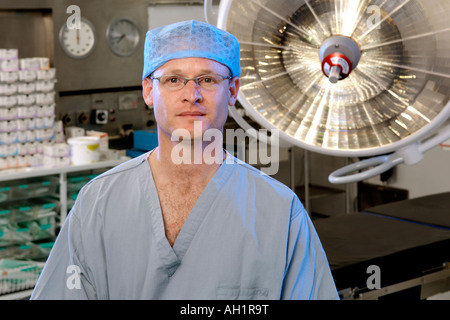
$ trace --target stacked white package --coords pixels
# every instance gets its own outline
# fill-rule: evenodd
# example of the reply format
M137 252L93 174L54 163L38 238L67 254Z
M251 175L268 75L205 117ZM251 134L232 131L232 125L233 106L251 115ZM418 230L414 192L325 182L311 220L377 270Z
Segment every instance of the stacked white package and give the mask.
M45 167L62 167L71 165L70 148L68 144L64 142L57 142L53 143L48 143L43 146L43 163Z
M0 49L0 169L30 166L40 166L44 165L43 145L64 141L62 134L62 128L58 130L60 125L55 122L55 96L56 70L50 67L50 60L46 57L19 58L18 49Z

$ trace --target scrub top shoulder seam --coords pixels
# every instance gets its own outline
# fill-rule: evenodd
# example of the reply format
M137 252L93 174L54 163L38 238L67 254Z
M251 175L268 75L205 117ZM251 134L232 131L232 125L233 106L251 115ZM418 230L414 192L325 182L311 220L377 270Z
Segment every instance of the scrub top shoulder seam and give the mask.
M86 183L85 187L86 186L98 180L117 174L122 173L128 170L131 170L137 167L147 160L148 157L150 152L148 152L144 154L126 161L119 165L103 173Z

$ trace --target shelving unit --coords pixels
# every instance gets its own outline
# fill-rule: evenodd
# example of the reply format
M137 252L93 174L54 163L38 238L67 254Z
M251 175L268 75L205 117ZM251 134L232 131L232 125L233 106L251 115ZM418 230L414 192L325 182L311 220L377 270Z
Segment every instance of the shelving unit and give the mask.
M63 223L67 214L67 174L72 173L90 170L109 168L116 166L129 159L129 157L121 157L120 159L114 160L102 161L90 164L82 165L74 165L65 167L53 168L23 168L11 170L4 170L4 172L0 172L0 183L8 181L24 179L57 175L59 176L59 180L60 220L61 224Z
M41 229L39 225L35 226L35 221L39 219L53 219L48 228L48 239L54 240L57 234L55 230L63 224L68 212L71 199L67 199L70 192L69 184L77 190L89 180L91 176L83 176L84 179L76 179L69 174L98 170L103 171L118 165L130 159L129 157L121 157L120 159L104 161L83 165L74 165L65 167L51 168L34 167L13 169L0 171L0 189L16 197L14 200L0 202L5 211L2 216L9 217L14 223L17 216L17 221L33 223L32 227L36 229L39 235L47 230L45 226ZM0 299L27 299L31 294L33 284L28 283L35 281L43 266L42 259L33 264L33 260L23 262L32 264L32 266L16 266L21 257L15 253L19 249L22 254L26 250L33 252L41 251L48 255L51 248L43 243L34 243L34 238L27 243L14 242L10 245L1 245L3 250L10 250L12 256L4 259L0 261L10 268L0 276L0 288L4 281L12 285L13 289L9 291L0 290ZM27 200L25 196L21 198L28 203L22 206L12 205L17 200L17 193L29 186L40 187L39 183L41 179L45 185L53 190L42 194L47 196L51 193L56 196L55 205L50 202L43 206L36 205L36 209L31 205L33 201L32 197L39 199L37 194L33 195ZM18 276L26 275L21 268L25 268L25 271L38 268L33 274L28 273L33 279L23 279L24 284L27 280L27 287L17 286L17 290L13 290L16 283L20 284L22 279L16 280L14 273ZM4 231L15 232L8 230L4 227ZM23 181L33 181L29 184ZM24 218L25 213L30 216Z

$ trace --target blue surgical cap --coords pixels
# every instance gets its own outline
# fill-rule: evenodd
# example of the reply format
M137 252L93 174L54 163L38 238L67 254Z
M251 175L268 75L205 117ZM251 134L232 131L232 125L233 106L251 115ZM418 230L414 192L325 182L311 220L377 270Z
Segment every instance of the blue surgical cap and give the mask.
M143 80L158 68L168 61L174 59L195 57L211 59L220 63L226 66L230 69L232 76L240 76L240 50L238 41L232 34L217 28L210 24L194 20L184 21L161 27L148 31L146 35L144 53Z

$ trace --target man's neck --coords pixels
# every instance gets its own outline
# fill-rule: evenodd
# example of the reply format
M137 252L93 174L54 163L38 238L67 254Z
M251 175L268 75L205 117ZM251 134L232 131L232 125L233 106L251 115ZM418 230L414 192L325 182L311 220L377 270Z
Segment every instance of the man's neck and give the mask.
M191 145L189 150L187 146L182 147L176 144L161 144L152 152L149 158L149 163L153 171L157 174L158 178L167 181L184 181L188 180L194 184L210 181L210 179L218 169L223 161L226 155L223 148L216 148L218 155L213 152L207 152L207 145L197 146ZM183 153L190 153L190 156L183 156ZM180 150L184 150L180 155Z

